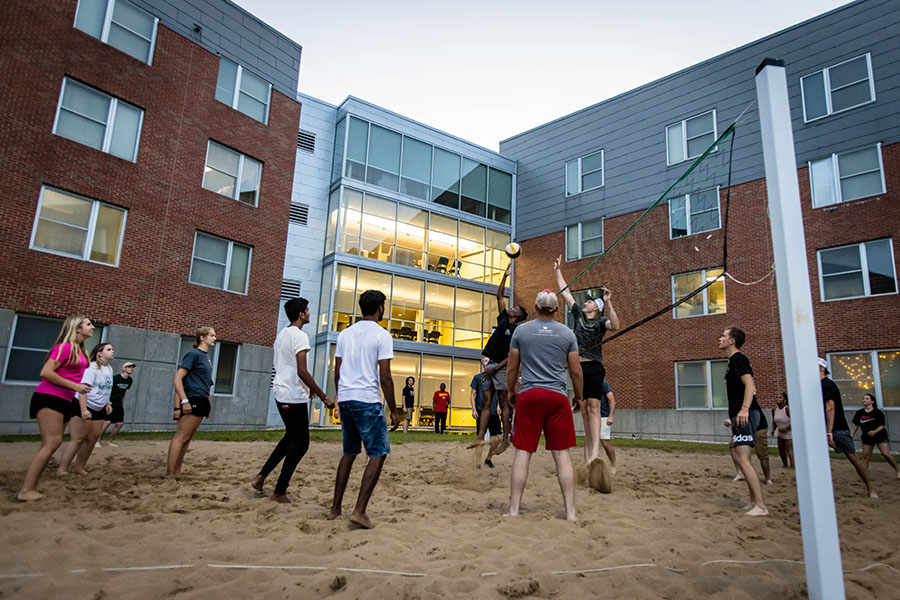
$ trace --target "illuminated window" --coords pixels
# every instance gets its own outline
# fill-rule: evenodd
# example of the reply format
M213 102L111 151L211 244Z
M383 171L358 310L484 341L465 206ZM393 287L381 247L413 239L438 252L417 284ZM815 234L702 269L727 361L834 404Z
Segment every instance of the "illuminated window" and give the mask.
M510 236L508 233L487 229L486 234L486 243L488 254L486 265L487 269L486 272L487 282L492 284L499 285L503 275L510 262L509 258L505 253L505 248L510 242Z
M425 282L395 275L394 278L391 313L390 334L396 339L411 341L423 341L424 293Z
M354 314L356 310L356 268L345 265L338 265L335 284L331 330L339 332L354 322Z
M456 293L455 316L454 322L455 330L454 346L481 350L484 344L482 324L483 306L483 292L467 290L459 288Z
M451 397L449 411L454 406L468 405L468 396L464 399L455 397L451 390L452 359L448 357L429 355L423 355L419 385L420 415L419 426L433 426L434 422L433 399L435 392L440 390L441 382L445 385Z
M321 290L318 317L319 320L317 330L319 334L327 331L330 311L330 307L332 294L335 288L333 280L334 265L330 263L323 271L320 289Z
M842 402L845 407L862 406L862 396L867 393L874 394L878 408L900 408L900 349L845 352L828 353L827 358L830 365L831 377L837 384L842 394Z
M459 265L457 258L458 230L457 232L458 221L453 219L432 213L430 217L428 243L428 270L449 275L457 275L459 271Z
M395 253L395 264L419 268L425 268L424 255L426 234L428 219L428 212L410 207L401 204L398 208L397 247Z
M396 229L396 222L397 203L367 194L364 199L362 225L362 232L359 255L365 257L388 262L393 262L393 258Z
M425 304L424 337L423 341L436 344L453 345L453 328L455 292L454 287L428 282L426 286Z
M355 306L355 313L358 321L363 317L357 300L366 290L377 290L382 292L386 296L384 317L379 323L383 328L388 329L389 322L388 320L391 313L391 303L392 293L391 288L392 278L391 274L378 271L374 271L366 269L359 269L358 273L356 294L354 298Z
M485 243L485 228L460 221L459 226L459 253L460 269L459 276L470 280L485 281L485 260L486 256Z
M720 269L710 269L674 275L672 277L673 302L676 302L690 294L708 282L720 278L719 280L685 302L677 306L673 312L674 318L680 318L716 314L726 312L724 278L721 278L724 270Z
M706 409L711 408L727 408L728 402L724 379L728 361L724 360L706 360L702 361L675 362L676 392L676 400L678 408Z
M453 360L452 382L447 387L451 397L452 404L448 425L454 427L476 427L476 421L472 416L472 412L470 399L472 390L471 386L472 378L481 371L481 361L456 357Z
M338 252L356 255L360 255L360 233L362 210L363 194L355 190L344 188L342 194L342 200L339 218L340 232L338 244Z
M335 238L340 208L340 189L332 192L329 199L328 218L326 226L325 249L325 257L335 252Z
M415 405L413 412L412 425L417 426L419 409L418 408L422 398L420 394L420 370L421 354L398 351L394 351L394 357L391 363L391 372L394 385L396 402L398 408L405 409L402 391L406 385L406 381L408 377L414 377L414 382L413 389L414 391Z

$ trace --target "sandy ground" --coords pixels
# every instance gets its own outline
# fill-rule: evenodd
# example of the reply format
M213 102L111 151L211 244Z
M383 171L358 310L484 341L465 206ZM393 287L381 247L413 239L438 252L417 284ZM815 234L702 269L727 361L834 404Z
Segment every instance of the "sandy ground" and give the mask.
M565 522L551 455L542 449L533 459L521 518L502 518L507 507L511 451L495 458L496 469L476 468L475 455L461 443L395 444L368 512L378 527L369 531L352 528L346 518L357 493L363 458L354 466L341 520L325 521L340 445L314 442L296 474L289 492L295 503L281 506L254 492L247 484L274 446L271 442L195 442L185 461L185 479L171 486L163 483L166 442L122 441L119 447L96 450L90 475L59 478L49 469L41 482L47 498L25 505L13 499L36 443L0 445L0 547L4 548L0 579L0 598L51 598L63 592L67 598L405 598L726 598L730 599L805 598L805 575L803 557L795 488L790 473L773 460L775 484L765 488L769 518L745 518L739 508L746 503L746 485L732 482L730 460L726 455L670 453L639 449L621 449L613 494L605 495L580 487L575 491L579 522ZM867 499L848 462L833 462L843 562L847 598L897 598L900 587L900 484L885 463L872 463L872 475L881 499ZM704 562L726 559L753 561L787 559L750 564ZM112 570L168 565L192 566L158 570ZM636 566L589 573L555 573L627 566ZM421 575L359 572L351 569L369 569ZM265 484L270 494L278 471ZM236 566L277 567L249 569Z

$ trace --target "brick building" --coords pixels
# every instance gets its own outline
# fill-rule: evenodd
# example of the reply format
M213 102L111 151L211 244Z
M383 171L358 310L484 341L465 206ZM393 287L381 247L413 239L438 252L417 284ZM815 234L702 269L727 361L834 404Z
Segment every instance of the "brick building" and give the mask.
M92 342L110 341L116 348L115 369L126 359L137 362L136 383L126 402L126 420L138 429L171 425L171 379L188 337L200 325L213 325L220 339L215 356L216 399L212 421L217 428L257 426L265 424L272 345L277 327L271 316L278 304L294 167L294 143L302 106L295 100L301 47L226 0L185 3L160 0L2 2L0 9L0 77L2 81L0 140L0 256L0 351L4 357L0 397L0 429L13 432L34 430L28 418L28 400L62 317L84 313L100 326Z

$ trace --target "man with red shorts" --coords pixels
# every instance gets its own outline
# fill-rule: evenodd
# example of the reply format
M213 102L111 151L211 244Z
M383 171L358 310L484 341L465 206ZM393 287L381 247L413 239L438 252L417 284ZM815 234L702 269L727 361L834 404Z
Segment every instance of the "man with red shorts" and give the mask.
M557 294L549 290L543 290L537 296L535 303L536 319L518 326L512 335L507 370L507 386L512 404L516 406L516 421L512 443L515 449L511 473L510 515L518 517L531 457L537 449L542 431L546 439L546 447L553 455L564 503L566 520L576 520L574 501L574 474L569 449L576 446L575 428L567 392L566 364L568 366L577 401L582 399L583 378L575 335L569 328L555 320L558 303ZM521 371L521 390L516 394L516 384Z

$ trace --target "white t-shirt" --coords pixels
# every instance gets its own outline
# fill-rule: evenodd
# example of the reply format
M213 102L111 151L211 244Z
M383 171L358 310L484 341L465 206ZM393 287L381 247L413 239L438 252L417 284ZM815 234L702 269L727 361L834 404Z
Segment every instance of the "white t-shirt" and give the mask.
M80 383L91 385L91 389L87 395L87 406L94 410L101 410L108 404L111 393L113 382L113 374L112 367L108 365L101 367L95 362L91 362L89 367L85 371Z
M367 403L382 403L381 399L378 360L393 359L393 341L389 333L376 322L368 320L362 320L340 332L338 336L335 357L342 359L338 392L338 402L355 401Z
M276 402L288 404L307 403L309 399L309 389L298 376L296 356L299 352L311 349L308 337L301 329L295 326L288 326L279 332L274 343L274 358L275 376L273 384L274 395Z

